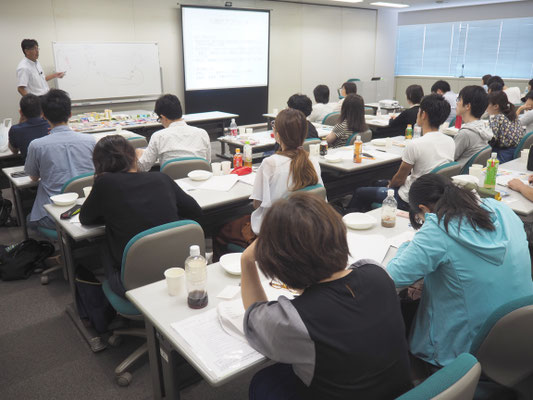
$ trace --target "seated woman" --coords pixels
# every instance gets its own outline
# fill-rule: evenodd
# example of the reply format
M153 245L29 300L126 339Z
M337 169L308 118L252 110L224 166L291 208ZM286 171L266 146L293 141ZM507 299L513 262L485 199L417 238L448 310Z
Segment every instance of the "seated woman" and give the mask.
M290 193L315 184L323 184L320 173L320 167L316 159L311 159L302 146L307 134L307 121L305 115L300 111L292 109L285 109L278 114L275 121L274 132L276 141L281 146L281 150L263 160L257 172L251 197L255 209L251 215L247 215L225 225L218 234L214 243L214 261L223 254L228 243L236 244L242 247L246 247L254 241L260 230L263 215L273 202L281 198L287 197Z
M96 224L106 224L106 245L103 249L103 262L110 285L113 291L124 297L125 292L121 280L121 262L124 249L131 238L144 230L163 224L179 220L179 216L193 218L199 217L202 212L195 200L189 196L168 176L159 172L138 172L135 151L125 138L117 134L102 138L96 145L93 154L93 161L95 169L95 179L93 187L80 212L80 222L87 225Z
M489 114L489 124L493 132L494 136L489 143L497 154L500 163L512 161L516 147L520 141L524 134L524 129L517 117L514 105L508 101L507 95L502 91L491 91L488 96L489 105L486 112Z
M375 131L375 137L379 137L379 138L405 135L405 131L409 123L413 128L416 123L420 102L424 96L423 88L419 85L410 85L405 91L409 108L405 110L395 118L391 118L387 127L379 128Z
M252 380L250 387L250 399L294 400L307 399L393 399L411 388L407 346L399 300L392 281L382 267L369 260L360 260L347 269L349 251L346 236L346 228L340 216L325 201L307 193L295 193L287 199L279 200L266 212L260 236L241 256L241 292L246 313L244 319L244 331L250 345L270 359L279 363L261 370ZM300 293L293 301L282 295L275 301L268 302L259 277L255 262L267 277L283 283Z
M456 186L447 178L434 174L427 174L417 179L409 189L410 222L418 231L411 242L404 243L386 269L397 287L404 287L424 278L424 286L420 303L409 341L410 353L429 364L430 369L440 368L452 362L458 354L469 351L473 339L489 315L498 307L517 298L533 294L528 244L521 220L506 204L492 199L480 199L471 191Z
M363 98L356 94L349 94L344 100L342 105L340 118L341 122L334 127L331 133L329 133L326 139L330 147L335 148L344 146L348 144L347 141L353 134L357 133L361 135L365 135L371 137L371 133L365 121L364 102Z

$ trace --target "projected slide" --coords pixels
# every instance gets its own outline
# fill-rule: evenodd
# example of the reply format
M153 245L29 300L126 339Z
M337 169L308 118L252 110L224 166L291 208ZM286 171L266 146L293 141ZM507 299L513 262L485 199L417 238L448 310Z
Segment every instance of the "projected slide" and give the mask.
M182 26L185 78L185 91L213 89L267 86L268 82L269 11L253 11L188 7L182 6Z

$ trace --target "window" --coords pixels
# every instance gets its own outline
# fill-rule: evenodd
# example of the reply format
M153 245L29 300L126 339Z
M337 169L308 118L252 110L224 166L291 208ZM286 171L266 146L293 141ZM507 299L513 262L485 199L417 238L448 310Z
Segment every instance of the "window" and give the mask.
M395 75L456 76L481 76L485 74L499 75L505 78L533 78L533 47L530 42L533 37L533 18L518 18L514 19L475 21L418 25L398 26L398 33Z

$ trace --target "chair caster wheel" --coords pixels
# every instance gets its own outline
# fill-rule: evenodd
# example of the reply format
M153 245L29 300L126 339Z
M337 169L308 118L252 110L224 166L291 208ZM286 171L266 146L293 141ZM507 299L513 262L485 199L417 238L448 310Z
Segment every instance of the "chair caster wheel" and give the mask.
M132 376L131 373L127 372L125 372L121 374L116 376L116 380L119 386L124 387L129 386L132 380Z
M122 337L121 337L117 335L111 335L108 339L108 344L114 347L115 347L119 346L122 342Z
M47 285L49 282L49 276L47 275L43 275L42 277L41 275L40 281L41 279L41 284L43 285Z

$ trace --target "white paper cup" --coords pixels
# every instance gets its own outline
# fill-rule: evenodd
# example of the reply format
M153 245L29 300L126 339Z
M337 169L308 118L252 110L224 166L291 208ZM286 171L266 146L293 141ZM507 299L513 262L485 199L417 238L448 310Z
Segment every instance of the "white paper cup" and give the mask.
M86 199L88 197L92 189L92 186L88 186L83 188L83 192Z
M387 137L385 140L386 146L387 149L391 149L393 144L393 141L391 137Z
M231 166L231 162L229 161L224 161L222 162L221 163L221 167L223 175L227 175L230 174Z
M173 267L165 270L164 275L166 279L167 285L168 295L172 296L180 295L179 294L184 291L185 275L184 268Z
M244 127L238 127L239 133L239 135L244 135L246 132L246 128Z
M469 169L469 175L477 177L479 182L482 182L482 175L483 165L479 164L473 164Z
M318 158L319 156L320 144L312 144L309 146L310 152L310 157L314 157Z
M248 134L248 135L253 133L253 128L246 128L246 134Z
M221 163L219 162L213 162L211 165L213 174L214 176L218 176L222 174L221 167Z
M527 165L528 160L529 156L529 149L525 149L521 151L520 156L520 160L523 165Z

